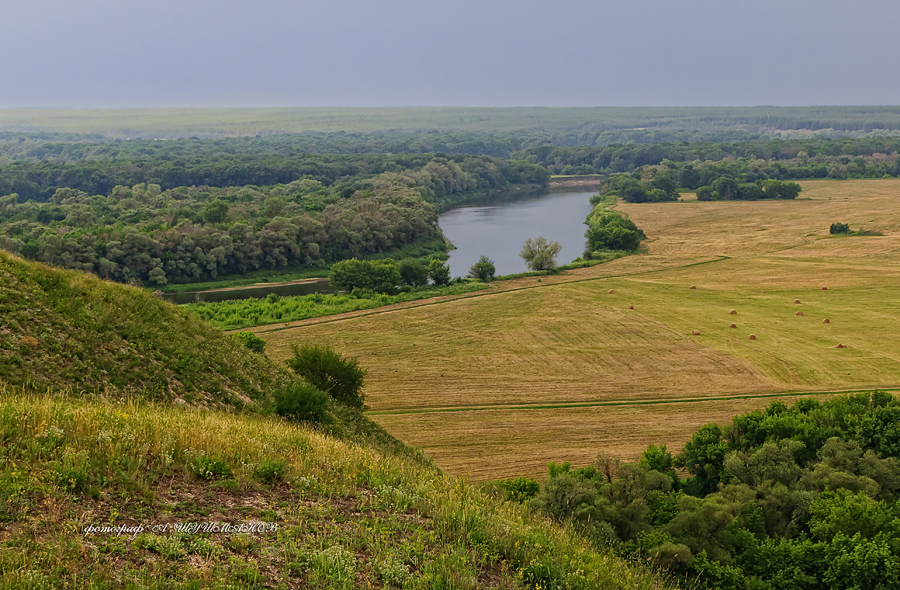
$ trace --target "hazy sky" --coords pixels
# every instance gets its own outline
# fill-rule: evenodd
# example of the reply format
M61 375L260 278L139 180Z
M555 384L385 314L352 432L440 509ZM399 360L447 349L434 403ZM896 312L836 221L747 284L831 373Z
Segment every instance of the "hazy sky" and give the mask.
M899 3L895 0L590 0L374 0L0 0L0 108L36 106L395 106L418 105L507 106L900 104Z

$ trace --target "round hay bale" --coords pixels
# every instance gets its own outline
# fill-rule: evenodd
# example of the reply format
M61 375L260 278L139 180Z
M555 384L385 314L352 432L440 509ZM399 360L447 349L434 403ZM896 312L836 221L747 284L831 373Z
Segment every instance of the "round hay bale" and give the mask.
M798 299L795 299L794 302L794 304L799 304L802 302Z
M609 291L608 289L608 294L613 294L616 292L612 289L610 289Z
M844 349L842 348L847 348L847 345L840 343L833 348L835 348Z
M822 289L823 291L828 289L827 286L823 286Z
M801 311L799 311L794 315L798 316L802 316L805 314Z
M695 329L692 333L695 337L696 336L700 335L700 331Z
M728 313L731 315L736 315L737 313L738 312L734 309L733 309Z
M633 310L634 309L634 305L633 304L629 304L628 307L629 310Z
M825 324L829 324L830 322L831 321L827 318L823 320L824 325Z
M757 338L755 334L750 334L749 337L750 340L756 340Z
M696 289L697 287L693 285L689 287L691 288L689 289Z
M732 323L731 325L730 323L730 328L737 328L736 324Z

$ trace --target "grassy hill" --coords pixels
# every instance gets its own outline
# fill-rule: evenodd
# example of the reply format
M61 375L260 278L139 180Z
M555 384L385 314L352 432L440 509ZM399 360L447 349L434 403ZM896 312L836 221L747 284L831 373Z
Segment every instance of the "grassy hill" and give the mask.
M424 450L445 470L482 479L542 475L550 461L591 462L599 451L624 460L635 461L647 444L665 443L674 450L705 422L727 423L733 415L766 406L778 395L788 402L799 394L900 387L900 356L895 337L900 331L900 180L808 181L796 202L684 202L617 205L649 235L648 253L538 281L531 279L434 305L383 310L255 330L268 341L271 358L284 358L289 342L303 337L326 343L356 357L370 372L369 415L393 434ZM883 235L831 236L828 227L839 220Z
M337 412L347 439L259 413L271 391L293 377L263 356L247 352L236 341L144 292L73 272L65 272L0 254L0 588L320 588L478 589L483 588L656 588L652 573L595 550L571 531L529 513L525 508L488 495L464 480L446 476L397 446L367 444L365 419Z
M193 316L139 289L102 281L83 273L61 270L30 262L0 251L0 377L8 383L39 390L60 389L75 392L112 392L136 394L145 399L172 401L176 399L210 406L239 408L245 405L254 406L275 388L285 383L289 376L263 355L249 354L244 346Z

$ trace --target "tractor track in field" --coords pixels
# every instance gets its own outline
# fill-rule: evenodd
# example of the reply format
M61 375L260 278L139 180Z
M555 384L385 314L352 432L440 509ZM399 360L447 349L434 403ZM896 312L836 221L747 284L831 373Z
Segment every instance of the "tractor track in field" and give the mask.
M588 401L498 405L481 405L423 408L417 407L367 411L366 416L402 415L436 413L508 410L535 410L614 406L633 406L726 401L746 399L834 395L875 391L900 391L899 386L873 386L870 387L823 391L819 390L744 394L724 396L695 397L629 400Z

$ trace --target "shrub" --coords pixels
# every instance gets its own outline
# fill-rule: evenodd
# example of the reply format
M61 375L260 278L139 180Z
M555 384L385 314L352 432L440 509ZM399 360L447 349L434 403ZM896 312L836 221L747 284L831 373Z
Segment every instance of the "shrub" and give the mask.
M292 345L294 357L286 362L289 367L314 387L329 394L333 399L352 407L361 408L365 405L362 390L366 373L364 369L360 368L356 359L346 359L330 347L324 346Z
M388 293L392 292L401 281L401 277L396 262L390 259L378 260L359 260L354 258L336 263L332 266L329 276L330 283L337 289L349 291L355 288L368 289L375 291Z
M277 483L284 480L287 467L285 462L276 460L268 460L258 465L255 470L255 474L259 479L268 484Z
M436 259L432 259L427 268L429 277L434 284L439 286L446 285L450 282L450 270L448 265L441 261Z
M263 353L265 349L266 341L251 332L245 332L243 331L232 334L232 337L234 337L250 350L259 353Z
M415 259L411 258L407 258L400 261L397 267L402 283L408 285L415 287L419 287L425 285L428 279L428 270L422 263Z
M644 233L630 220L615 212L604 211L599 205L588 216L587 221L589 228L585 233L587 244L586 254L604 250L619 250L631 252L635 251L645 237Z
M477 263L470 267L469 276L483 282L488 282L494 278L496 271L494 263L491 259L486 256L482 255Z
M849 224L838 222L831 224L829 233L833 235L842 234L846 234L850 233L850 229Z
M520 477L520 478L499 481L497 485L506 492L508 499L518 502L524 502L537 495L540 490L540 484L535 480L531 478Z
M321 423L327 420L329 401L329 395L314 386L295 383L282 389L275 393L275 412L279 415L289 419L310 422Z
M231 468L224 461L205 455L201 455L195 459L191 465L192 470L199 476L208 479L219 479L230 478L233 474Z

